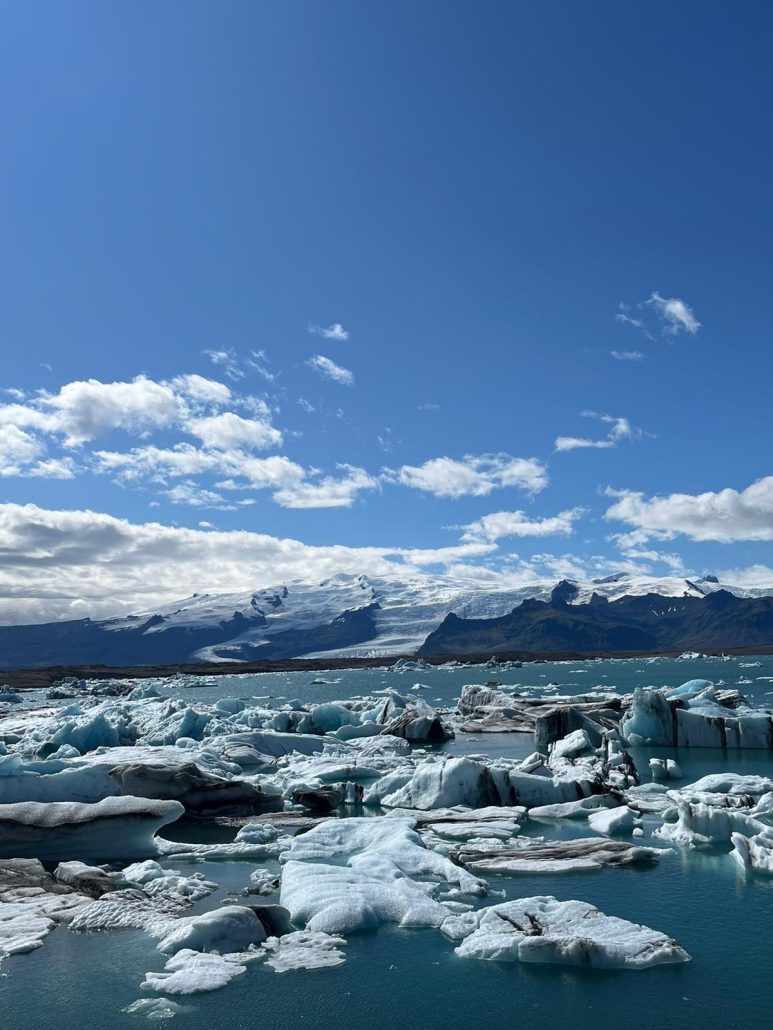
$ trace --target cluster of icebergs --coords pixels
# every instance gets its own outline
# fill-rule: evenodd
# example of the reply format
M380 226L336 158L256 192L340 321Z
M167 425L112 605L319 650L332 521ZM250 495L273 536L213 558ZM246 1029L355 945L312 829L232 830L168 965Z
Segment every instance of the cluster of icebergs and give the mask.
M636 744L715 743L761 747L772 718L701 680L674 690L638 691L630 698L519 699L490 686L465 686L456 712L438 712L423 701L394 693L307 706L294 700L277 708L227 697L211 704L169 699L147 684L119 693L67 685L67 697L39 709L15 703L0 720L0 959L38 947L59 923L76 933L137 928L157 942L164 968L147 973L142 990L176 996L222 987L258 961L276 972L341 965L348 934L389 924L440 930L461 957L636 969L689 960L684 948L663 933L600 912L583 901L531 896L490 904L491 877L655 866L675 847L713 847L731 855L745 871L773 874L773 778L722 773L677 788L682 772L672 759L652 759L645 784L627 748ZM468 723L532 732L536 751L522 761L437 749ZM252 875L246 893L262 903L214 905L219 885L198 871L185 875L183 866L224 861L250 863ZM214 844L165 839L158 831L184 817L240 826L233 840ZM143 999L132 1008L155 1018L175 1013L169 999ZM566 822L583 830L567 839L543 839L539 829Z

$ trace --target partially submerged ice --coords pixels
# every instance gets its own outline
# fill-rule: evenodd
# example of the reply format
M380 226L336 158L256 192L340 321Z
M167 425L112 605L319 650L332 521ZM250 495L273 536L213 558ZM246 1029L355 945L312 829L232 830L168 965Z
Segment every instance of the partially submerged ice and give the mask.
M729 748L773 749L773 714L755 709L745 704L731 707L710 682L705 680L692 680L677 688L635 688L631 710L621 718L620 731L625 742L634 745L645 744L675 747L683 746ZM727 700L736 701L737 695Z
M95 804L72 802L44 803L30 802L0 806L0 857L31 857L45 860L133 858L141 858L156 854L154 836L157 830L178 818L185 811L178 801L163 801L132 797L109 797Z
M601 968L640 970L659 965L688 962L691 956L674 940L661 932L601 912L590 904L580 901L559 901L553 896L537 896L487 907L458 917L451 917L442 928L452 939L464 938L455 950L460 957L496 961L515 961Z
M334 934L345 934L390 923L406 926L439 927L449 912L438 899L451 888L475 895L485 894L486 884L469 872L426 847L410 819L354 819L328 820L295 839L284 856L280 901L289 910L292 921L310 930Z

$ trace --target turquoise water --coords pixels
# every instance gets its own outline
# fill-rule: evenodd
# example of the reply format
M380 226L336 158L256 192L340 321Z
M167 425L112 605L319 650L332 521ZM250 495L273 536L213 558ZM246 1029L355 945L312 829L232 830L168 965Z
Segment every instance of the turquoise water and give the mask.
M559 693L576 694L599 689L628 693L638 686L677 686L692 678L705 678L729 688L736 687L750 698L773 705L773 655L726 660L711 658L688 660L657 659L645 661L638 659L574 662L528 663L517 669L503 670L482 667L442 668L395 673L387 669L359 670L338 670L325 673L269 673L240 676L221 676L213 680L214 685L201 688L176 688L168 692L194 700L212 702L223 696L284 698L314 703L345 698L389 688L408 694L415 683L426 684L431 689L416 692L417 696L433 704L454 705L464 684L495 680L507 687L547 691L549 684L559 684ZM318 677L328 680L330 684L313 684Z
M723 848L708 852L678 851L655 867L557 876L489 877L492 886L512 898L543 894L587 900L606 912L649 925L676 938L692 956L691 964L636 972L607 972L461 960L438 931L386 929L349 937L346 964L338 969L277 974L257 962L223 990L179 999L184 1008L171 1023L180 1030L210 1030L221 1027L284 1030L311 1025L317 1030L364 1027L381 1030L405 1024L415 1030L466 1030L470 1027L549 1026L571 1022L573 1030L623 1027L627 1030L676 1030L688 1025L710 1030L773 1024L769 979L773 964L773 880L742 875ZM0 979L0 1026L5 1030L40 1030L54 1023L58 1030L96 1030L142 1026L146 1017L128 1015L121 1010L145 993L138 990L146 971L164 966L152 940L135 931L80 936L58 928L36 952L4 962ZM612 684L624 691L639 683L676 684L697 675L735 685L739 677L772 676L773 659L767 658L759 668L741 669L738 662L577 663L526 667L504 674L467 670L390 674L381 671L329 674L342 681L334 686L309 686L310 674L270 677L252 677L247 691L243 680L185 693L208 701L218 694L277 694L321 701L392 686L402 691L421 680L434 688L419 695L430 701L440 695L450 704L462 684L490 678L537 686L552 679L578 692ZM675 752L688 780L725 769L773 774L773 754L682 749ZM252 863L212 863L196 867L223 887L196 908L214 907L226 900L250 901L227 893L247 886ZM531 737L520 735L459 736L448 748L517 756L531 751ZM525 832L552 837L588 834L582 824L551 825L528 823ZM756 679L740 688L764 703L772 682ZM647 757L667 753L661 749L637 749L634 756L646 780ZM206 832L180 826L176 833L204 839ZM569 669L588 668L589 673L574 676ZM656 823L644 825L648 837Z

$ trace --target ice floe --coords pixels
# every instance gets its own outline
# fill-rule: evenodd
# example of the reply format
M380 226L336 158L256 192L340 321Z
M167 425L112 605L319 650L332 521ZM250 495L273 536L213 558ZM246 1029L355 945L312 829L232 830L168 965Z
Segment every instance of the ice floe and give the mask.
M184 810L179 802L130 797L110 797L96 803L60 802L47 804L31 802L0 806L0 857L33 857L46 860L140 858L156 854L154 836L158 829L180 817Z
M467 931L455 951L460 957L496 961L514 961L605 968L640 970L659 965L687 962L691 958L676 941L662 933L617 917L606 915L590 904L580 901L559 901L553 896L537 896L491 906L461 917L450 917L448 929L452 939L458 933L460 920L462 929Z
M407 819L355 819L330 820L294 839L283 860L280 901L289 911L293 922L309 930L335 934L345 934L391 922L404 926L439 926L448 913L437 898L451 886L478 896L486 892L485 883L445 857L426 848L412 821Z

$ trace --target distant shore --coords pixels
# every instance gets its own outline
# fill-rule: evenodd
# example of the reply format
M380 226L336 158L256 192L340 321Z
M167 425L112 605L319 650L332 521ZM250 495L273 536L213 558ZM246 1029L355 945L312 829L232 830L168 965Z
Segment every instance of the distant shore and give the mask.
M174 664L112 667L101 665L56 666L43 668L0 670L0 687L6 685L18 691L46 688L65 678L92 679L166 678L179 674L207 677L229 675L289 672L318 672L354 669L390 668L399 660L418 661L416 654L398 654L373 657L349 658L302 658L273 661ZM466 664L480 665L492 659L499 661L545 662L658 657L677 658L682 651L641 651L589 653L585 652L520 652L422 656L420 660L430 665L438 666L453 661ZM744 648L721 648L701 650L700 654L710 657L730 656L737 657L773 654L773 646L757 647Z

